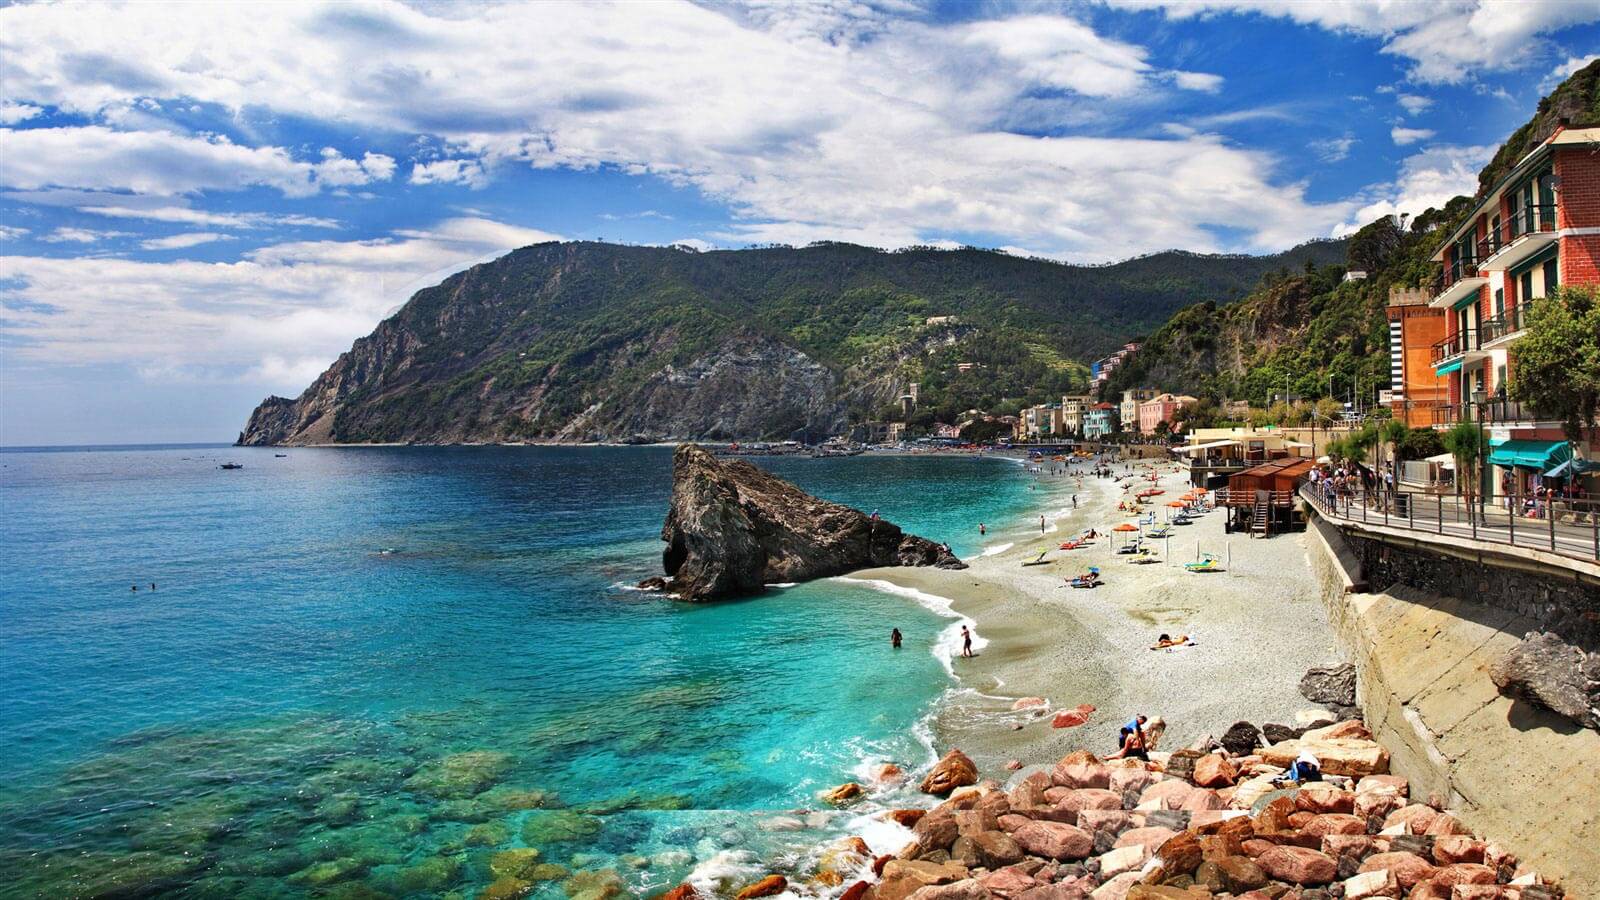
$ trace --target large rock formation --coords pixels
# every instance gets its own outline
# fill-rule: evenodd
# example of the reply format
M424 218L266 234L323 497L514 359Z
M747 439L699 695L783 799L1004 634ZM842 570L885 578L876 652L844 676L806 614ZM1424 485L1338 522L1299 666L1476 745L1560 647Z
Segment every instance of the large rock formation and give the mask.
M890 566L932 566L963 569L966 565L938 543L903 533L899 527L845 506L813 497L766 471L745 461L720 461L697 445L682 445L675 451L672 503L662 531L664 569L669 579L647 581L645 586L664 587L686 600L708 600L758 592L767 584L801 581L842 574L862 568Z
M1490 669L1491 678L1502 693L1529 701L1563 716L1584 727L1600 729L1600 653L1587 654L1549 632L1530 633Z

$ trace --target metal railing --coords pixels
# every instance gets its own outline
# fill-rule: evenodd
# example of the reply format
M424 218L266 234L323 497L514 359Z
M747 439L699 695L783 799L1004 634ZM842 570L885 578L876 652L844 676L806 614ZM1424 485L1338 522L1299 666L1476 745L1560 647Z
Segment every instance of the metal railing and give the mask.
M1525 305L1515 305L1501 313L1484 320L1479 327L1479 347L1522 331L1525 326Z
M1438 365L1452 358L1478 348L1477 341L1477 329L1470 328L1450 335L1432 345L1432 361L1434 365Z
M1462 404L1442 403L1432 409L1432 420L1434 425L1447 426L1453 425L1459 422L1471 422L1472 418L1469 404Z
M1478 273L1478 260L1474 258L1459 259L1444 267L1442 275L1437 284L1435 295L1442 293L1463 279L1476 277Z
M1314 484L1307 480L1300 485L1300 496L1330 521L1393 528L1451 538L1463 538L1544 551L1575 559L1600 562L1600 500L1494 494L1475 496L1412 493L1401 491L1336 488L1326 481Z
M1517 209L1509 218L1476 242L1476 260L1482 262L1521 237L1534 233L1549 233L1557 230L1557 209L1555 204L1535 204Z

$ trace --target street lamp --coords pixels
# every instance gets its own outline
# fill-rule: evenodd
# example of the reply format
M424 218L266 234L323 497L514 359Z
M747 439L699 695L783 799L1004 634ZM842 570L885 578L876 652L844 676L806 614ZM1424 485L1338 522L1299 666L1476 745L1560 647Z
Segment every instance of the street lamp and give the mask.
M1487 455L1486 440L1483 426L1488 392L1480 387L1471 392L1471 399L1477 410L1477 421L1479 441L1478 451L1479 479L1479 519L1486 524L1486 517L1484 513L1486 502L1485 496L1487 476Z

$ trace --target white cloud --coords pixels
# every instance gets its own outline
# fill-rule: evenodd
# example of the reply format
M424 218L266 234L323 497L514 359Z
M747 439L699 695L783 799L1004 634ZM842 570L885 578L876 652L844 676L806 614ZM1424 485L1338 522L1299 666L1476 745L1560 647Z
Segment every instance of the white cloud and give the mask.
M79 212L119 219L174 223L199 226L247 229L274 227L298 227L339 228L342 224L333 219L295 214L273 214L257 212L219 213L187 207L187 198L147 196L101 191L48 190L0 192L0 198L33 205L72 208Z
M1224 83L1223 77L1218 75L1205 73L1182 71L1174 71L1172 74L1174 81L1180 88L1211 93L1216 93L1220 91Z
M149 195L188 194L210 189L237 189L259 186L274 188L291 197L312 195L321 187L364 184L393 172L393 159L369 154L361 161L347 160L334 151L325 151L321 163L296 162L283 147L243 147L221 136L195 137L163 131L120 131L98 125L56 128L0 129L0 141L6 148L6 164L0 168L0 185L25 191L52 188L125 191Z
M1460 83L1479 71L1507 70L1537 64L1550 49L1540 37L1572 25L1600 21L1600 4L1581 0L1440 0L1431 3L1402 0L1107 0L1113 5L1128 8L1160 8L1169 18L1180 19L1219 13L1257 14L1283 18L1302 24L1383 39L1383 52L1410 60L1409 78L1420 83Z
M1216 90L1216 76L1155 68L1143 47L1105 37L1071 17L1041 14L940 26L920 17L891 18L865 6L701 6L684 3L613 5L518 4L430 7L373 2L163 7L152 3L97 7L98 28L85 30L70 9L27 5L0 9L0 32L8 35L8 95L88 117L153 96L416 135L452 158L413 162L410 182L481 187L500 165L651 174L726 205L738 220L735 239L781 233L921 243L943 234L977 234L1072 259L1105 259L1178 245L1198 250L1271 250L1329 229L1349 212L1348 204L1309 203L1300 184L1282 183L1272 159L1206 133L1229 119L1293 118L1288 110L1244 110L1185 123L1190 131L1165 140L1035 135L1028 123L1091 121L1114 99L1121 110L1173 90ZM327 182L313 167L279 148L245 148L206 138L132 137L96 138L166 147L134 190L170 194L247 182L305 195ZM110 159L61 150L65 162L19 173L28 185L112 186ZM86 61L117 59L118 78L89 77ZM214 173L203 163L229 156Z
M1409 115L1417 115L1431 107L1434 101L1430 98L1418 95L1401 93L1397 97L1397 101Z
M20 238L30 233L30 229L22 227L5 225L0 224L0 240L12 240Z
M1419 129L1396 126L1391 129L1391 139L1396 145L1405 146L1433 138L1435 131L1428 129Z
M488 172L482 160L472 159L442 159L430 162L414 164L409 181L414 184L461 184L475 190L486 186L488 182Z
M141 247L148 250L164 250L183 249L217 241L232 240L232 236L223 234L207 232L192 232L145 240L140 243Z
M1321 161L1331 163L1345 160L1358 140L1354 136L1347 134L1341 137L1315 141L1310 144L1310 149Z
M0 256L0 282L10 283L1 299L0 331L10 343L9 359L72 365L107 363L128 364L161 378L176 370L207 378L268 378L276 389L297 392L355 338L366 333L410 293L470 265L527 244L556 239L555 235L493 221L461 218L382 239L344 242L324 241L279 244L253 251L235 263L209 263L186 260L151 262L114 258Z
M1540 83L1539 89L1542 94L1547 94L1567 78L1600 57L1591 54L1569 57L1563 62L1557 65Z
M16 103L8 101L0 101L0 125L10 126L22 122L40 115L43 111L40 107L25 103Z
M41 241L52 243L77 243L90 244L109 239L132 236L129 232L88 229L64 226L56 228L50 233L40 237Z
M1336 235L1348 234L1384 215L1416 215L1431 207L1439 208L1458 195L1472 195L1476 192L1478 171L1489 162L1497 148L1493 146L1432 146L1407 158L1402 164L1398 178L1392 183L1374 186L1363 193L1361 206L1334 231Z

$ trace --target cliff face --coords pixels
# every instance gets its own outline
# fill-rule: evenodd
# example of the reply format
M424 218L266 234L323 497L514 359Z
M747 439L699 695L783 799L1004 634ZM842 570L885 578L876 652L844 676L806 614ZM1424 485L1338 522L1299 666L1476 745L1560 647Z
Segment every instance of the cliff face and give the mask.
M845 506L813 497L762 469L744 461L720 461L698 446L682 445L674 453L672 501L662 532L665 580L653 580L645 585L664 588L687 600L706 600L757 593L767 584L795 582L842 574L862 568L889 566L932 566L961 569L967 566L940 545L902 532L899 527Z
M945 422L967 407L995 405L1002 398L1042 400L1084 385L1084 359L1110 350L1179 307L1202 297L1235 295L1270 267L1292 260L1326 261L1342 255L1342 244L1319 242L1277 257L1210 257L1168 252L1107 267L1075 267L978 250L881 252L847 245L694 253L671 249L554 242L522 249L426 288L354 345L296 399L270 397L254 412L239 439L242 444L749 439L835 434L849 421L880 417L912 381L922 384L922 408Z

